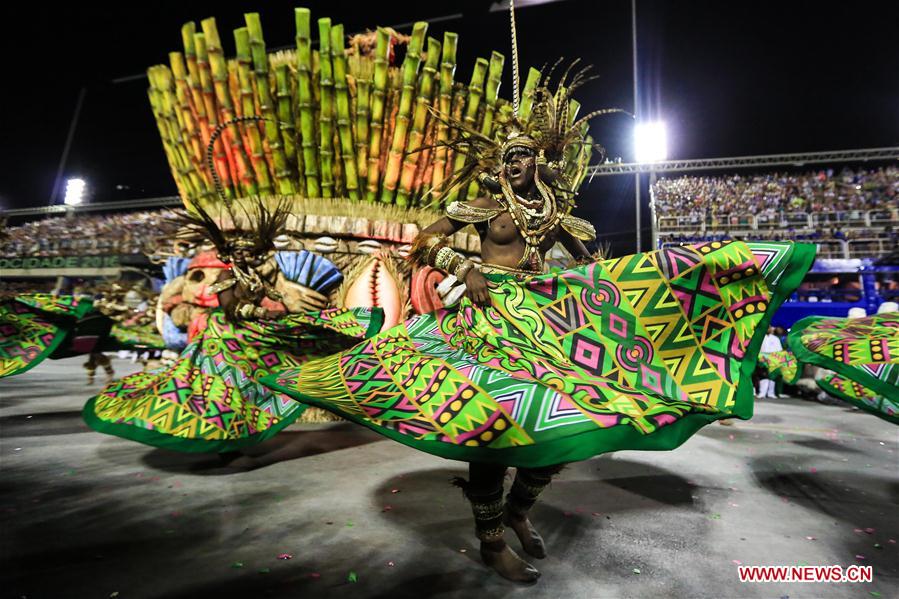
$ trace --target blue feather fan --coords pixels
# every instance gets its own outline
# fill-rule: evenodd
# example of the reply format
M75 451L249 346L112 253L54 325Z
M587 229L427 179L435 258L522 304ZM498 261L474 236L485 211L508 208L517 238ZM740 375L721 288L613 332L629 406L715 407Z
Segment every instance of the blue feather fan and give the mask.
M333 263L320 255L304 250L297 252L277 252L276 259L279 267L287 279L322 293L326 293L341 283L343 279L343 275Z

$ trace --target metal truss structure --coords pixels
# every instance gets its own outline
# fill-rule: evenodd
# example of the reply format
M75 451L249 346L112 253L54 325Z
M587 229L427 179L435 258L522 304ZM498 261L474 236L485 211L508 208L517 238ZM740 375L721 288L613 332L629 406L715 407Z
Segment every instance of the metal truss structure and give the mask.
M802 166L809 164L899 160L899 147L874 148L834 151L717 158L709 159L673 160L645 163L607 163L591 167L587 172L588 176L606 176L645 173L657 173L720 170L730 170L748 168L783 166Z

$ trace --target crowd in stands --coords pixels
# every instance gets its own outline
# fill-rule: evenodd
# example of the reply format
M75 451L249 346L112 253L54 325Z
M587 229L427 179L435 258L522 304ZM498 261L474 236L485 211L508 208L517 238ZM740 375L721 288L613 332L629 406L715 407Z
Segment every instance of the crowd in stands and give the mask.
M779 223L785 213L833 213L833 221L858 220L862 211L877 211L895 217L899 206L899 167L891 165L883 168L864 170L845 169L837 173L831 169L801 174L775 173L756 175L732 175L716 177L684 177L660 179L653 188L657 215L689 217L697 223L724 215L753 215L761 222Z
M844 255L883 255L899 245L899 167L891 165L877 169L859 170L845 169L839 172L825 170L801 174L779 173L709 177L682 177L658 180L653 189L656 213L659 223L660 243L666 244L741 238L806 241L832 245L834 257Z
M177 228L173 212L166 210L105 214L78 214L71 218L55 217L32 221L20 226L7 226L0 237L0 257L34 256L103 255L123 255L138 254L151 251L156 238L174 233Z

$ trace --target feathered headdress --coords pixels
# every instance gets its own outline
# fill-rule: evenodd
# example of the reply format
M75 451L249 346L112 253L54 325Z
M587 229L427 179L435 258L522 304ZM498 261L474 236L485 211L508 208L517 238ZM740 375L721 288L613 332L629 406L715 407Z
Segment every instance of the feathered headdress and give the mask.
M498 127L493 139L473 129L461 120L432 108L431 113L450 130L449 140L438 144L468 157L465 164L440 186L430 191L435 197L432 203L439 203L459 188L465 188L474 178L494 193L499 189L498 179L504 159L512 149L524 147L534 151L540 166L538 175L557 198L566 201L574 196L583 179L592 154L595 150L603 161L606 150L588 135L588 123L594 117L615 113L631 114L621 109L613 108L595 110L577 119L580 104L573 98L574 92L598 76L590 75L591 65L575 70L580 61L576 59L571 62L552 87L554 72L563 63L561 58L547 70L545 66L541 70L529 98L529 110L523 110L520 99L517 39L513 1L509 0L512 39L513 97L511 113L501 113L497 119ZM567 211L574 205L569 203Z

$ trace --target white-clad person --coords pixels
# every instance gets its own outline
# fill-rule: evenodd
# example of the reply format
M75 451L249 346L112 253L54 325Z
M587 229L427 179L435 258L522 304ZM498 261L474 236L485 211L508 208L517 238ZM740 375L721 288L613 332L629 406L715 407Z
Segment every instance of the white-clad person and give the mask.
M759 354L774 353L772 352L783 351L783 347L781 341L774 333L774 327L769 327L767 333L763 339ZM767 398L776 399L775 382L769 378L762 378L759 383L759 388L756 397L761 398Z

